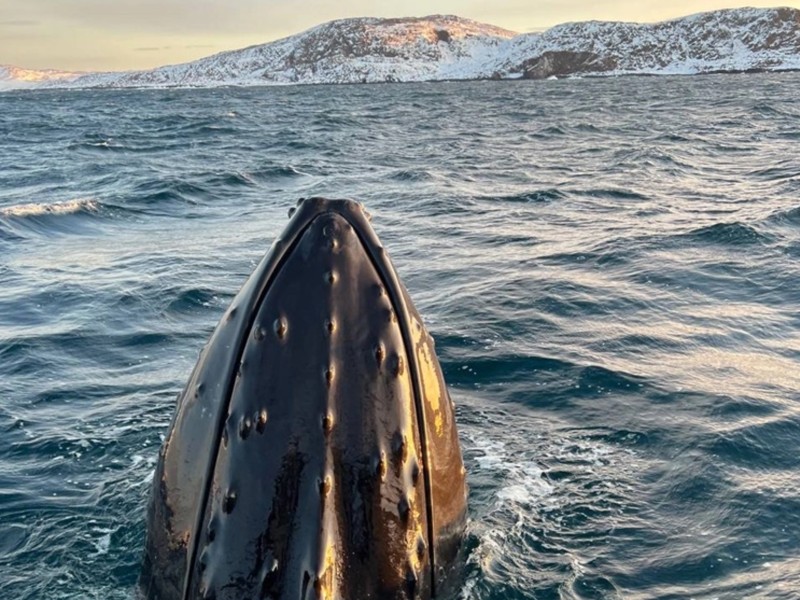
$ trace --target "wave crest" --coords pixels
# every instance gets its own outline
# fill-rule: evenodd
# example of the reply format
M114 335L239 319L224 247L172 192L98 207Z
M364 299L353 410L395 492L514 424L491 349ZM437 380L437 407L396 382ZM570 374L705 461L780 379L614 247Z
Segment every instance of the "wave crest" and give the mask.
M100 206L99 202L93 199L87 198L80 198L62 202L48 203L30 203L0 208L0 216L8 218L20 218L33 217L47 215L55 215L72 214L82 212L95 212L99 210Z

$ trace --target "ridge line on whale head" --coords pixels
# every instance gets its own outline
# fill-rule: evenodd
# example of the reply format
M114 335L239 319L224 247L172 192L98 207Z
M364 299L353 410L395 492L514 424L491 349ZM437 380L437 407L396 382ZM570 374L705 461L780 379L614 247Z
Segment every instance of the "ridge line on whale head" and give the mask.
M425 598L435 596L457 553L466 517L466 482L452 405L435 352L433 343L360 203L311 197L289 212L292 220L236 296L206 345L180 399L157 465L151 497L141 586L147 598L179 599L260 597L267 598Z

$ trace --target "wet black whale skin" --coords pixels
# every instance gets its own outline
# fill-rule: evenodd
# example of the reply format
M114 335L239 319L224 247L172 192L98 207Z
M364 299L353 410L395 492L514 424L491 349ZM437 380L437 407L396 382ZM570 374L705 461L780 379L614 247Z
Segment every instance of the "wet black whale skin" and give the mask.
M354 201L313 198L301 202L287 227L233 301L205 347L179 402L154 475L141 587L147 599L338 598L432 598L458 550L466 515L466 482L452 406L431 339L360 205Z

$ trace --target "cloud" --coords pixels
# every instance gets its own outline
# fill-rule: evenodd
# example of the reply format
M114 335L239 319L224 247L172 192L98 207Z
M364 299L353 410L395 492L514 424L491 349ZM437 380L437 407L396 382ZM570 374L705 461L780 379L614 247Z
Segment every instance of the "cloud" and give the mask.
M142 35L209 35L247 33L255 33L268 29L274 19L275 7L273 2L265 3L260 0L238 0L234 4L223 0L115 0L111 2L107 0L1 0L0 18L41 18L46 16L48 22L62 26L80 27L89 30L103 29ZM277 0L278 5L287 0ZM325 0L310 0L315 3Z

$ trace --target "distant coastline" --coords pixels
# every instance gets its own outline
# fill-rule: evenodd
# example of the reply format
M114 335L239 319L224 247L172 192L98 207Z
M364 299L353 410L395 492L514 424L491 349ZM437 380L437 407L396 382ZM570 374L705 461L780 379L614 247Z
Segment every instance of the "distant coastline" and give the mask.
M559 25L542 32L518 33L454 16L385 19L360 18L332 21L287 38L238 50L224 52L191 62L140 71L89 73L32 70L0 65L0 90L56 88L169 88L323 84L387 83L433 81L543 79L582 77L681 75L800 71L800 10L789 8L754 9L748 8L707 12L653 24L592 21Z

